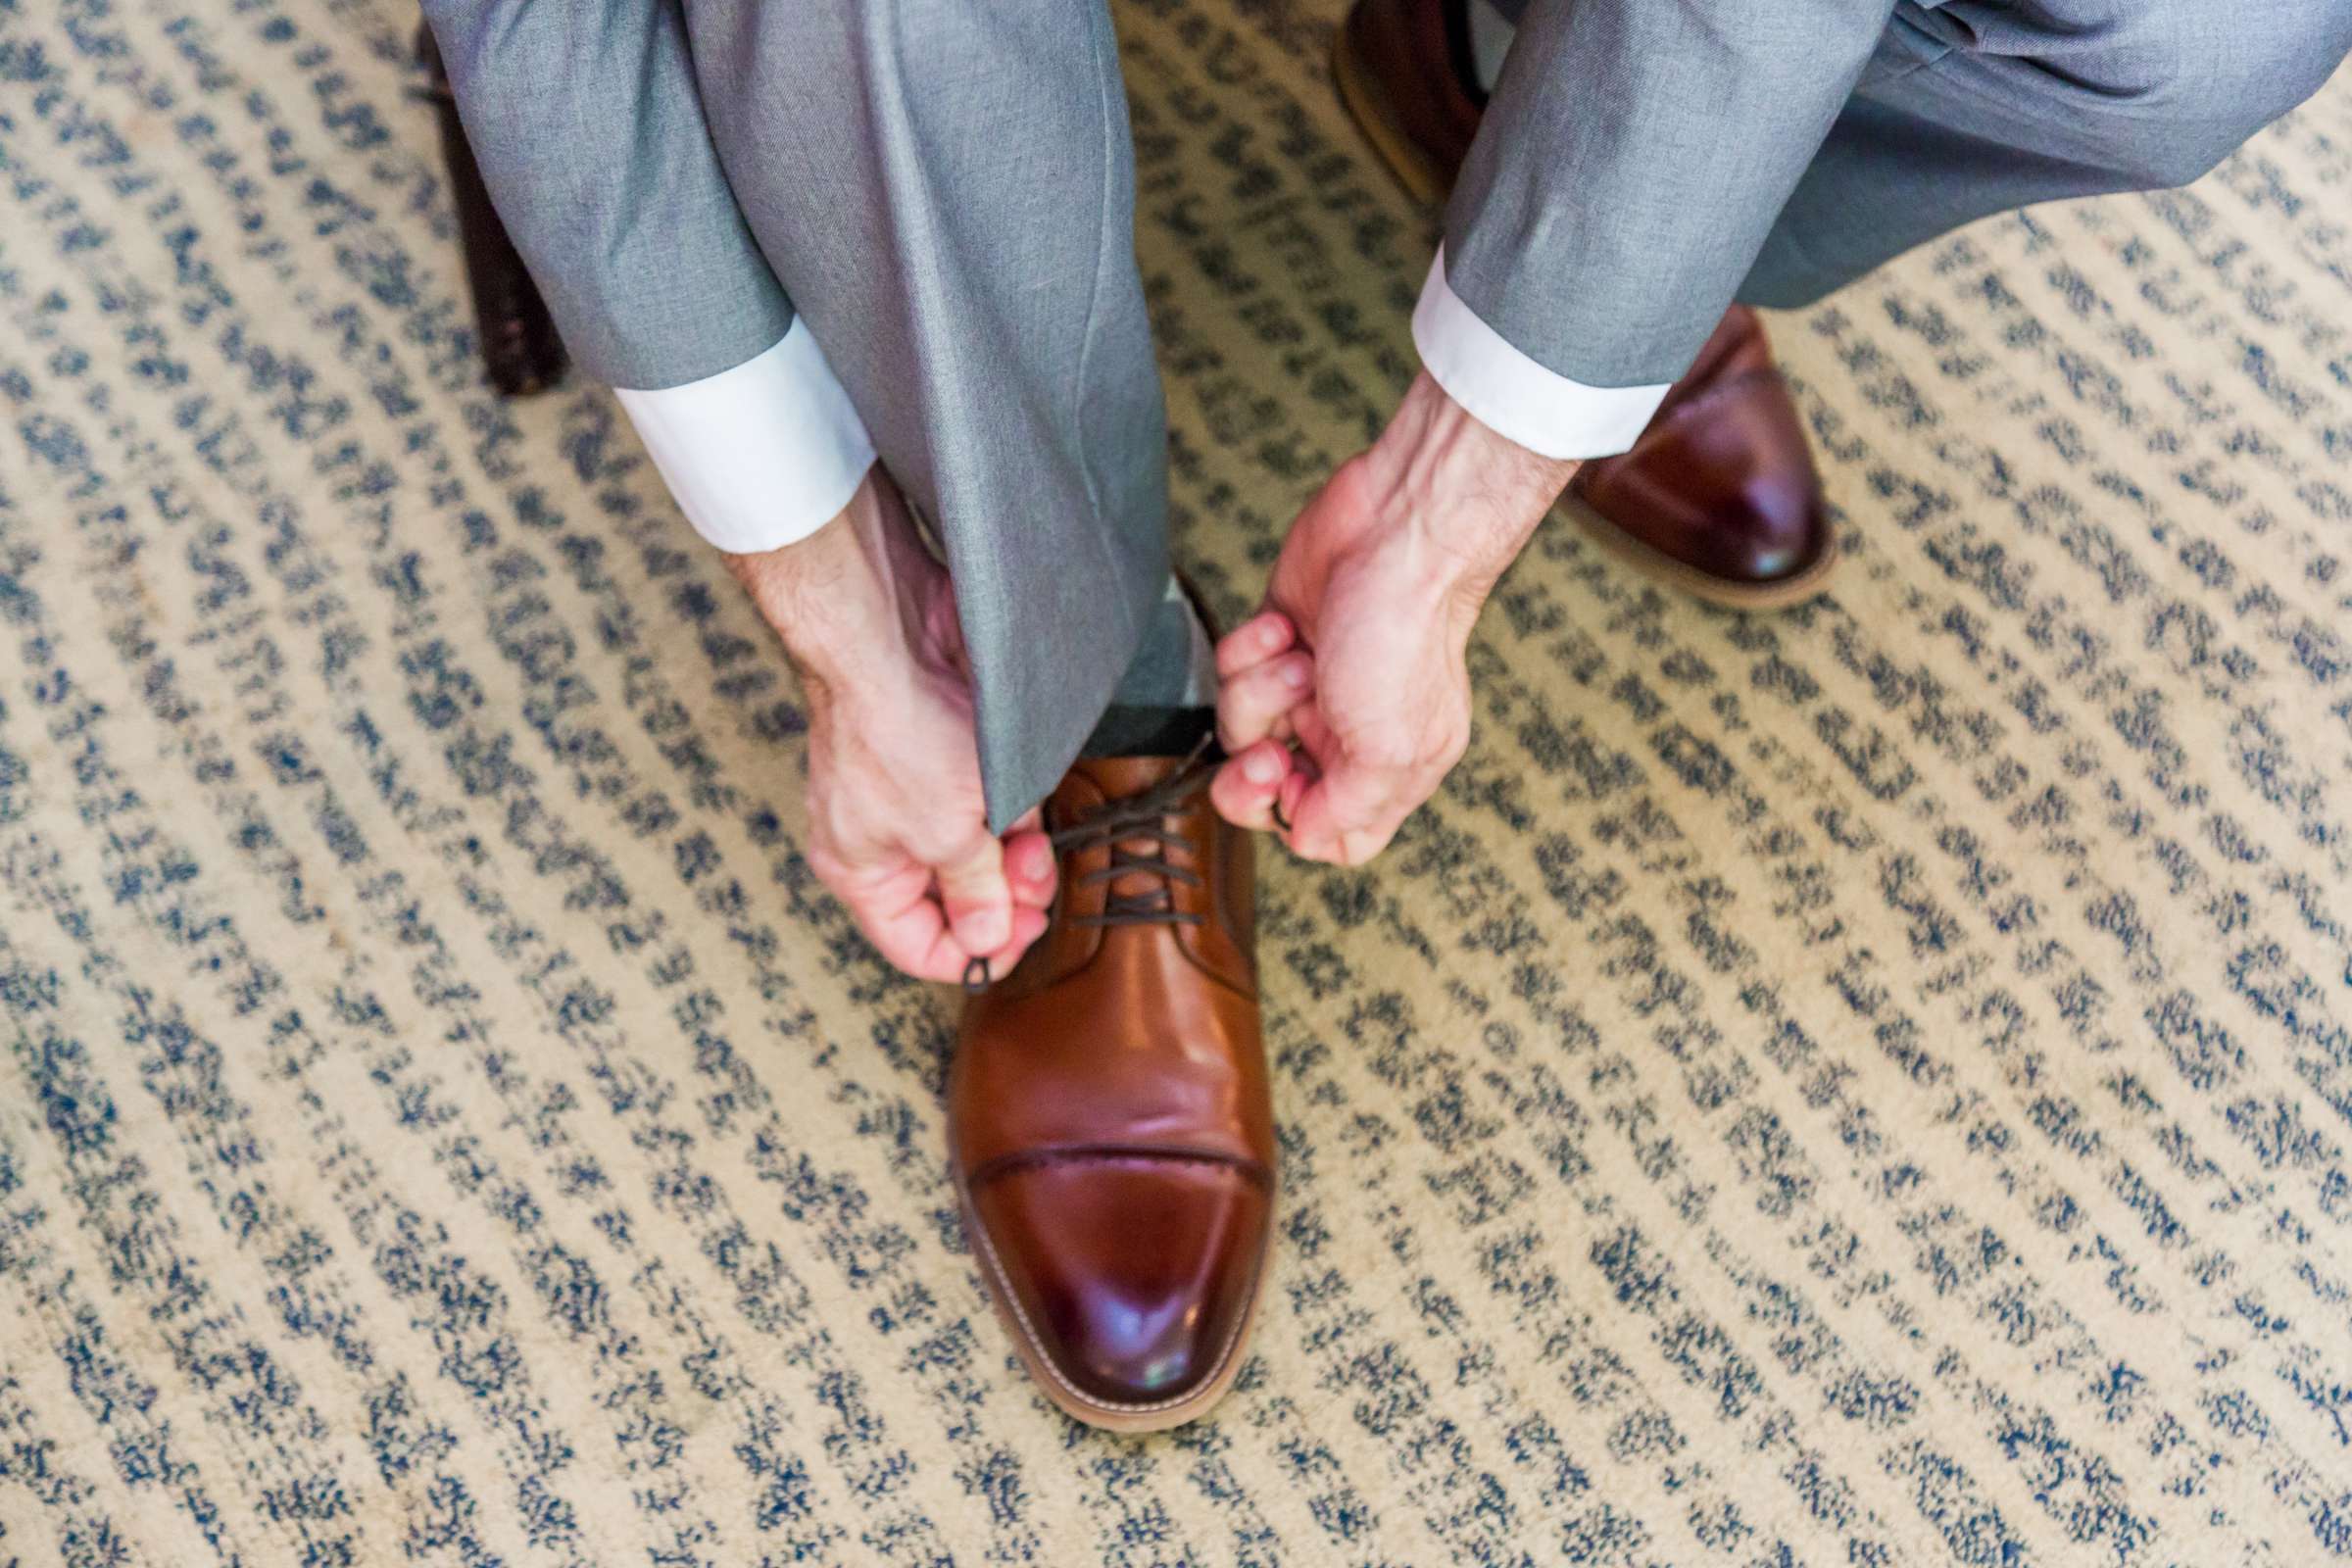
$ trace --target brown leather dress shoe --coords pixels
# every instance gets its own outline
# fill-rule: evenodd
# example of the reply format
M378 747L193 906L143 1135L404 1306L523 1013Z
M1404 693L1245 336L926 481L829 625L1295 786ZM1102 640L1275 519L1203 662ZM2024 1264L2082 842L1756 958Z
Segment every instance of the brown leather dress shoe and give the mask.
M1080 760L1046 805L1046 822L1059 853L1059 891L1049 928L1006 977L968 1000L949 1087L951 1163L982 1277L1022 1357L1047 1396L1077 1420L1124 1432L1173 1427L1201 1415L1234 1380L1266 1270L1275 1190L1273 1130L1253 969L1253 847L1207 804L1207 764L1181 759Z
M567 356L544 299L497 215L460 119L438 48L429 28L419 25L416 57L426 82L419 95L436 104L452 199L459 220L461 246L475 306L479 342L488 377L495 388L509 397L528 395L553 385L562 375Z
M1735 305L1629 453L1584 464L1569 490L1570 511L1596 540L1644 572L1714 604L1763 610L1798 602L1818 593L1837 554L1802 423L1752 311ZM1485 104L1472 66L1466 0L1357 0L1335 40L1334 72L1343 99L1380 155L1413 196L1434 204L1445 200L1474 140Z

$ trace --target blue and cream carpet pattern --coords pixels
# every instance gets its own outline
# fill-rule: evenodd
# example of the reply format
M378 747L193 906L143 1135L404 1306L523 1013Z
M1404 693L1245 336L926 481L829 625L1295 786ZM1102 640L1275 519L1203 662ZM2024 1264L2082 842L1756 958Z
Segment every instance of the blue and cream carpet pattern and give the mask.
M1823 459L1847 559L1828 598L1783 615L1718 613L1644 585L1556 519L1505 582L1474 648L1479 730L1469 759L1385 859L1352 873L1269 858L1262 945L1284 1159L1279 1264L1245 1377L1211 1421L1146 1441L1072 1427L1037 1396L983 1299L944 1173L940 1099L956 1000L880 966L801 858L802 713L779 651L676 515L606 392L581 383L510 407L482 387L428 108L407 97L410 10L394 0L0 0L0 1565L1347 1565L2323 1564L2352 1548L2352 78L2182 192L2042 210L1970 228L1775 329ZM1140 240L1169 387L1181 552L1227 613L1252 601L1287 517L1385 412L1413 368L1404 322L1435 235L1359 145L1323 74L1338 0L1135 0L1120 7L1141 168Z

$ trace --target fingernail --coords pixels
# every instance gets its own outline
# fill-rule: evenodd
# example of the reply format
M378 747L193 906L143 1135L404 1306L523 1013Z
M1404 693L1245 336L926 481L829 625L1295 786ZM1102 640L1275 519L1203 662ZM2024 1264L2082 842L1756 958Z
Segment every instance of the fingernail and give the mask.
M1044 881L1052 871L1052 855L1049 848L1042 843L1032 847L1024 858L1024 876L1032 882Z
M1283 666L1279 677L1285 685L1295 689L1303 688L1307 683L1309 676L1309 669L1305 662L1301 661Z
M1267 751L1254 752L1246 759L1243 765L1245 776L1253 783L1261 785L1273 782L1281 776L1280 760Z
M965 941L968 947L992 951L1004 943L1009 935L1007 918L1000 912L992 912L987 914L976 916L967 922L969 934Z

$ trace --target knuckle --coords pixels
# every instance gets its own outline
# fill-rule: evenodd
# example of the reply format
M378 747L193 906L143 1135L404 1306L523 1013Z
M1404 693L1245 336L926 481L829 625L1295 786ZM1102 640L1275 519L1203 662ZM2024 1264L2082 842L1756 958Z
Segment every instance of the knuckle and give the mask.
M905 839L909 853L925 864L936 866L953 864L969 840L969 829L962 824L934 818L909 824Z
M806 858L811 870L822 884L837 894L843 893L846 885L852 880L852 863L828 845L812 843L806 852Z
M998 869L998 842L983 830L976 828L956 835L949 840L941 857L932 863L941 867L944 874L969 881L986 878Z
M1369 768L1384 772L1401 771L1415 767L1421 760L1422 748L1417 738L1402 728L1390 725L1367 727L1351 738L1350 750L1358 761Z

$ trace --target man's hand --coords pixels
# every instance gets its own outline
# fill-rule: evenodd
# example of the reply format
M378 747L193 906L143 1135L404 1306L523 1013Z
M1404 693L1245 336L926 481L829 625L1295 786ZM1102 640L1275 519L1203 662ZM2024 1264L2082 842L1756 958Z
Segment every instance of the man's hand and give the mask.
M808 860L818 876L846 905L884 958L917 978L955 982L977 957L1001 976L1044 930L1055 881L1055 858L1033 811L1000 841L986 825L964 652L947 573L924 549L896 488L877 465L841 514L804 541L764 554L724 558L799 666L809 709Z
M1423 371L1374 447L1344 465L1296 520L1272 572L1264 610L1219 642L1219 736L1230 757L1212 785L1212 800L1226 818L1247 828L1283 828L1295 854L1337 864L1359 864L1384 849L1405 817L1427 800L1466 748L1471 720L1465 647L1484 599L1572 476L1576 463L1543 458L1476 421Z

